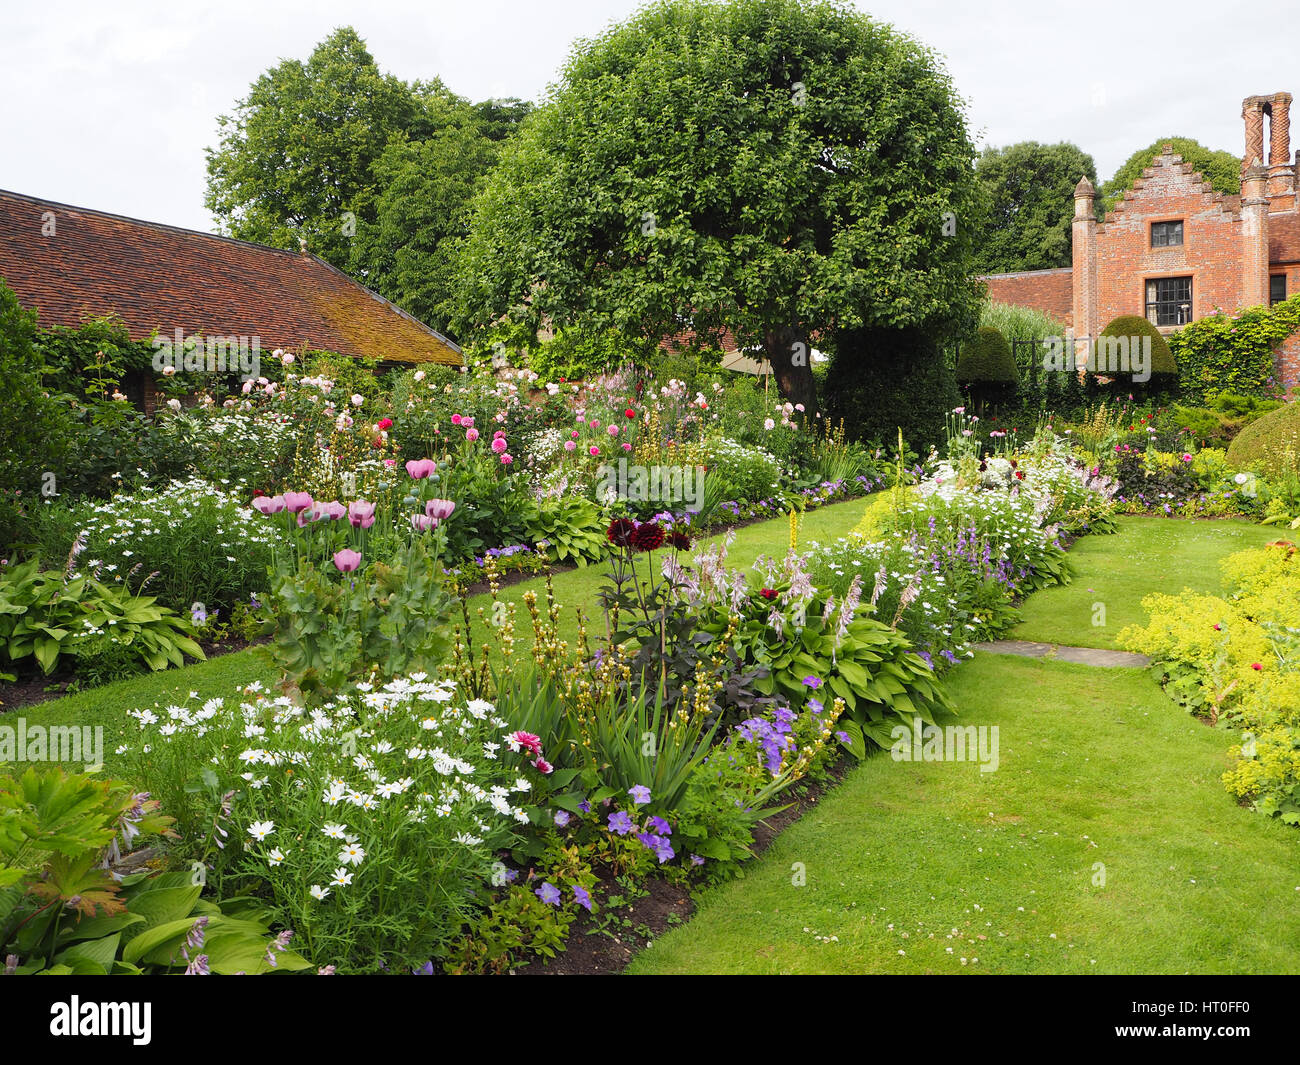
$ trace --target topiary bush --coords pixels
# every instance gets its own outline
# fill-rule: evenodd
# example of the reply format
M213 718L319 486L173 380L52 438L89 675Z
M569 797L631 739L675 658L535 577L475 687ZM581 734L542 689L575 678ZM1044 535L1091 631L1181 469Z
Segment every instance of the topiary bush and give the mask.
M1274 352L1278 345L1300 328L1300 293L1272 307L1257 306L1229 315L1220 312L1189 324L1170 337L1169 342L1177 361L1181 394L1190 401L1204 404L1224 391L1257 398L1273 398L1281 391L1277 384Z
M1107 375L1104 365L1100 370L1102 376L1110 377L1109 383L1100 381L1090 365L1087 375L1089 390L1095 393L1105 393L1120 397L1131 395L1138 401L1170 395L1178 390L1177 364L1168 342L1155 326L1144 317L1133 315L1124 315L1114 318L1098 335L1098 341L1108 338L1129 338L1131 346L1141 345L1145 347L1146 338L1150 338L1150 377L1145 381L1134 380L1135 369L1130 372L1119 371ZM1130 367L1139 365L1136 355L1131 355ZM1093 357L1099 360L1105 353L1099 349Z
M924 454L930 446L939 444L944 434L944 416L963 402L951 370L945 366L935 339L918 329L879 329L846 330L836 338L835 348L827 372L824 399L826 415L833 424L843 419L847 434L854 440L889 445L896 444L900 429L908 446Z
M1018 387L1019 375L1010 346L1000 330L987 326L981 326L973 337L962 345L956 369L956 382L967 391L975 404L1000 405L1013 401Z
M1227 454L1229 464L1238 471L1257 469L1267 475L1277 476L1285 469L1300 473L1300 402L1289 404L1257 419L1243 428L1233 441Z

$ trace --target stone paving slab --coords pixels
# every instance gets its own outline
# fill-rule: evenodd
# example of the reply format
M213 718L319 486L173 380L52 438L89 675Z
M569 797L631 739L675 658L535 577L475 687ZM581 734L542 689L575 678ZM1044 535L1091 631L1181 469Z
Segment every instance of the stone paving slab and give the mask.
M991 642L972 644L973 649L990 653L1036 658L1050 658L1055 660L1102 667L1145 668L1150 665L1150 657L1139 654L1103 649L1079 647L1015 640L1000 640Z

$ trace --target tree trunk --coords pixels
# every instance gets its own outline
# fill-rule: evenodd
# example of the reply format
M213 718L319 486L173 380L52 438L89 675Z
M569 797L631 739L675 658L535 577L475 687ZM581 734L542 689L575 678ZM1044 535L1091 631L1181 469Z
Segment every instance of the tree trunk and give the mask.
M781 393L786 401L804 407L804 418L813 419L818 409L815 383L812 372L810 345L799 337L795 329L791 327L778 327L766 331L764 338L764 349Z

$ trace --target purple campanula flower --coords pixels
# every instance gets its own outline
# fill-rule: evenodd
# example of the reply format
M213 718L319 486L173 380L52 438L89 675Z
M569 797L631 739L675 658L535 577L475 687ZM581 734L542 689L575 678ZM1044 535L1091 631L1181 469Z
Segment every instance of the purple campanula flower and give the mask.
M535 889L534 893L545 903L552 906L558 906L561 899L561 894L558 888L548 882L544 882L541 887Z
M592 910L592 904L590 895L588 891L580 885L575 884L571 886L577 903L591 913Z
M554 822L556 826L562 828L567 827L570 821L570 815L567 811L559 810L554 815Z
M617 811L608 817L608 826L611 831L616 833L621 836L625 836L634 829L633 823L627 813L621 811Z
M659 834L666 837L672 835L672 829L669 823L661 817L655 816L648 819L648 823L650 827Z
M651 801L651 792L649 788L642 785L634 785L628 792L636 805L644 805Z

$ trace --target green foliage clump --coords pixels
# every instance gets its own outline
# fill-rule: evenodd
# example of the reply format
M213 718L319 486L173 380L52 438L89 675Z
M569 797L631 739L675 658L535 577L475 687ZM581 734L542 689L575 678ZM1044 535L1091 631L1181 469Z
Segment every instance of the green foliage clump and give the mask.
M981 325L974 337L962 344L956 368L956 380L976 404L999 406L1013 401L1018 388L1019 375L1011 349L1005 338L997 329Z
M0 946L19 974L60 975L138 975L184 971L195 974L255 974L306 969L309 963L286 947L288 934L272 939L258 902L247 897L216 903L200 899L204 883L191 872L117 874L108 867L120 854L120 844L142 836L172 836L172 818L159 813L159 803L121 783L52 768L31 768L19 776L0 776Z
M59 570L39 571L36 560L0 569L0 664L24 665L30 656L46 676L54 670L63 655L103 654L106 642L129 647L136 668L156 671L183 664L184 656L205 657L195 640L190 622L156 603L155 597L135 595L122 586L102 584L86 576L67 576Z
M909 445L922 450L941 441L945 415L963 402L952 372L945 364L933 338L919 330L872 329L849 332L840 336L827 374L826 411L833 421L842 420L850 439L888 445L896 442L900 429Z
M977 270L992 273L1057 268L1071 266L1071 231L1074 207L1073 190L1084 175L1095 185L1098 177L1092 157L1071 143L1045 145L1035 142L1023 142L1003 148L987 147L976 162L976 175L990 205L989 220L976 254Z
M1135 315L1121 315L1112 320L1101 332L1098 339L1113 338L1128 338L1132 348L1146 343L1146 338L1150 338L1150 377L1145 381L1136 381L1131 373L1120 371L1111 376L1110 385L1103 386L1090 366L1087 376L1090 392L1108 391L1117 396L1131 395L1139 399L1164 395L1175 390L1178 383L1178 369L1168 341L1153 324L1143 317ZM1138 365L1137 356L1131 353L1131 366ZM1103 352L1099 351L1097 357L1102 357Z
M1040 340L1050 337L1064 335L1066 324L1040 310L990 300L984 304L980 314L980 326L995 329L1009 342L1016 340Z
M1241 159L1228 151L1210 149L1191 138L1177 137L1164 137L1133 153L1101 189L1103 210L1108 213L1118 204L1124 194L1163 151L1164 144L1169 144L1184 162L1191 163L1201 175L1217 192L1227 195L1240 194Z
M974 337L962 346L956 370L956 379L959 384L985 383L1000 384L1015 384L1018 380L1018 373L1008 344L1001 332L991 327L981 326Z
M1180 393L1195 402L1207 402L1223 391L1255 398L1273 398L1278 392L1274 350L1300 327L1300 293L1272 307L1258 306L1241 310L1231 316L1220 312L1188 324L1168 339L1177 361Z
M1256 419L1239 432L1228 451L1228 463L1238 470L1257 469L1265 474L1278 476L1286 470L1300 471L1300 403L1289 403L1283 407Z
M1199 447L1227 449L1244 426L1282 405L1280 401L1266 400L1225 392L1219 394L1204 407L1173 405L1161 419L1162 427L1173 427L1185 430Z

